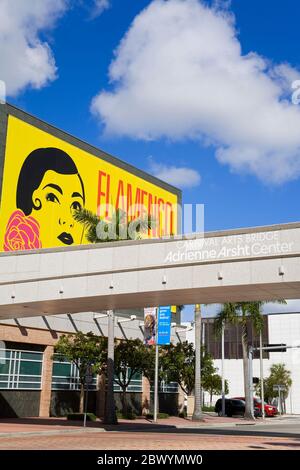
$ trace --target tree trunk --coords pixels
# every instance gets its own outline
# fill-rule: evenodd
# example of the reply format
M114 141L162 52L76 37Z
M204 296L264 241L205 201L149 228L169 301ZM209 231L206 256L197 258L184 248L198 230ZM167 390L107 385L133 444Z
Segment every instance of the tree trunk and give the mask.
M210 408L212 405L212 397L213 393L211 391L210 396Z
M126 415L128 410L127 404L126 387L122 389L122 409L123 415Z
M249 374L248 353L247 336L246 325L242 325L242 340L243 362L244 382L245 404L245 413L244 417L248 419L252 419L251 409L250 394L249 385L248 387L249 381Z
M79 411L80 413L84 413L84 398L85 394L84 389L84 384L81 383L80 386L80 398Z

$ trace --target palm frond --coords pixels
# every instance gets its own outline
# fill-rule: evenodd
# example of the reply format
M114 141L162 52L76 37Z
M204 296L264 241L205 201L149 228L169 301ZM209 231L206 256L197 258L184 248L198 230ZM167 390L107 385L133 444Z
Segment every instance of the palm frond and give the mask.
M222 307L217 316L214 322L214 332L216 336L220 336L222 331L223 325L225 323L229 323L234 324L238 323L238 311L237 304L231 303L225 303Z
M91 227L87 230L86 234L86 238L89 243L98 243L102 241L102 240L97 237L96 229L95 227Z
M100 220L100 217L99 217L91 211L87 209L83 208L83 209L78 210L72 215L75 220L83 225L85 229L89 229L93 226L96 230L96 227Z

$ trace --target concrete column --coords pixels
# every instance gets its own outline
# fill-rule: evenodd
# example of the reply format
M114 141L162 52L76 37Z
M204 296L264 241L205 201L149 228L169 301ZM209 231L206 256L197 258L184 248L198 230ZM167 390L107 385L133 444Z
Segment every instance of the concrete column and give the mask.
M115 337L114 332L114 325L115 319L113 310L108 310L108 348L107 371L107 390L106 401L105 416L104 420L105 424L117 424L117 420L115 407L114 392L114 341Z
M142 414L145 415L149 413L150 411L150 384L148 379L144 376L142 378Z
M48 345L45 349L43 356L42 379L42 386L40 400L39 417L49 417L50 415L51 392L52 378L53 362L52 358L54 351L54 347Z

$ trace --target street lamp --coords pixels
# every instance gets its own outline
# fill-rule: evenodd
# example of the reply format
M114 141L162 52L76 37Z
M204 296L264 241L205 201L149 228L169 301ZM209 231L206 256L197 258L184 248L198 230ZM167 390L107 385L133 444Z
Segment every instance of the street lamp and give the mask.
M136 315L130 315L130 317L128 318L124 318L120 319L120 317L117 321L118 325L119 324L127 322L130 322L136 320L137 316L136 318Z

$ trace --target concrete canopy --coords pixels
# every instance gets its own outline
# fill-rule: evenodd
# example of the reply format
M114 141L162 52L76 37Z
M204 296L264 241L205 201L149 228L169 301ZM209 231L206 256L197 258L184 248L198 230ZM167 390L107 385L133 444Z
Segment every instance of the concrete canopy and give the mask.
M191 238L180 238L134 241L79 246L55 249L0 253L0 319L90 311L96 312L107 309L135 309L144 307L170 304L177 305L199 303L221 303L230 301L255 300L294 299L300 297L300 223L259 227L195 235Z

